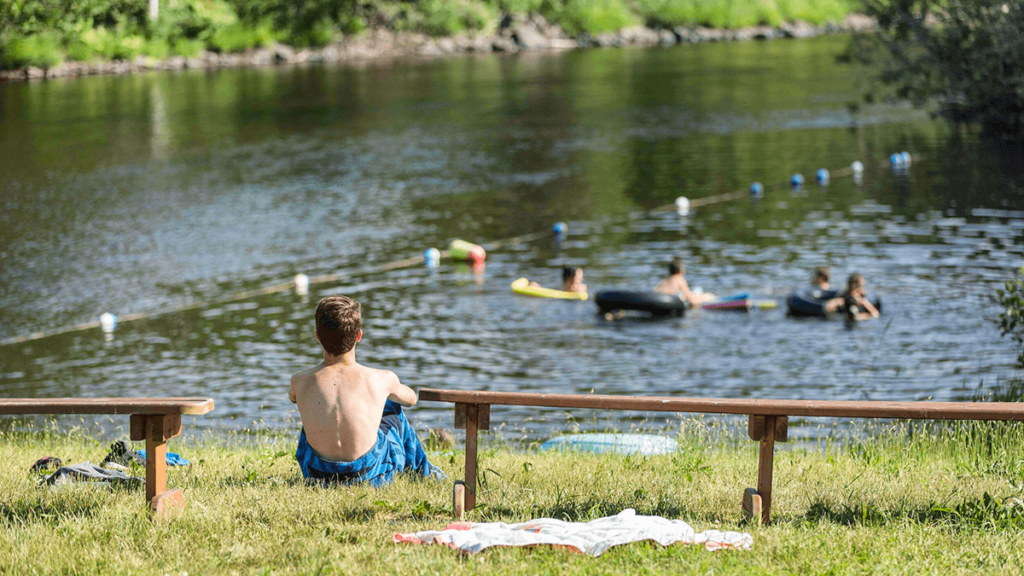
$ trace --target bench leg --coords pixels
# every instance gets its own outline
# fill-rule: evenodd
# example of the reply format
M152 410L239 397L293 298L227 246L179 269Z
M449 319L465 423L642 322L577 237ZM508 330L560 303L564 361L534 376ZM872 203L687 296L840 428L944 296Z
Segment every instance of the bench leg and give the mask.
M465 509L468 511L475 509L477 485L477 452L478 430L478 405L468 405L466 413L466 450L465 479L466 488L465 503Z
M773 463L776 423L776 416L766 416L764 430L760 443L757 493L760 497L761 503L761 522L766 525L770 520L770 513L772 498L772 485Z
M176 515L184 506L184 497L180 490L167 491L166 476L166 441L180 434L181 426L181 415L131 415L131 440L146 440L146 499L157 517L167 519Z

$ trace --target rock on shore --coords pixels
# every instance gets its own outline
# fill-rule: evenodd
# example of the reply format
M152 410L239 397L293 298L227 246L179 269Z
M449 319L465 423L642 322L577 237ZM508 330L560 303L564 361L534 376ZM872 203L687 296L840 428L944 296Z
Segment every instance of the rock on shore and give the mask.
M423 34L404 32L400 33L379 29L317 49L296 49L283 45L256 49L234 54L204 53L195 58L176 56L161 60L143 57L128 61L84 62L68 62L46 70L32 67L18 70L0 71L0 81L24 80L109 74L122 74L153 70L180 70L194 68L219 68L347 61L422 56L442 56L460 53L489 52L509 52L596 47L649 46L724 41L766 40L790 38L806 38L824 34L869 31L875 28L875 22L867 16L852 14L839 23L816 26L803 22L784 23L777 28L762 26L732 30L697 27L678 27L671 29L653 29L640 26L627 28L614 33L567 35L558 24L550 24L540 15L505 16L495 34L487 35L433 38Z

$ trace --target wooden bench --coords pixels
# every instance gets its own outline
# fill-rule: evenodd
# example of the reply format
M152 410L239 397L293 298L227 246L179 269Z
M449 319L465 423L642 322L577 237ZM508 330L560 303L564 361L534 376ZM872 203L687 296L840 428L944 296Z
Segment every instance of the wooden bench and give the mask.
M146 499L157 516L163 518L174 517L184 506L184 497L180 489L168 491L166 485L166 441L179 435L181 431L181 415L203 415L213 410L214 402L209 398L58 398L54 399L0 398L0 415L57 414L130 414L130 437L132 441L146 440Z
M757 489L746 489L743 499L743 510L764 523L770 522L774 443L788 441L788 420L789 416L937 420L973 420L1024 421L1024 403L1002 402L912 402L775 400L621 396L465 391L422 389L419 393L419 400L455 403L454 427L466 430L465 482L457 482L453 491L453 506L456 517L462 517L465 511L475 508L477 483L477 443L479 430L489 430L491 405L510 405L581 409L624 410L654 412L730 414L748 416L748 436L760 444Z

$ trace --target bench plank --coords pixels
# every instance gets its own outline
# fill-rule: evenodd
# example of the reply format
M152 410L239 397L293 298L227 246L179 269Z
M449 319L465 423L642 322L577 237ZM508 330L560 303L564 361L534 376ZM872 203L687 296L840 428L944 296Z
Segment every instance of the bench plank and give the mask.
M211 398L191 397L181 397L167 398L42 398L38 399L20 398L0 398L0 415L43 414L125 414L148 415L170 414L187 415L203 415L213 410L214 402Z
M570 408L626 410L661 412L738 414L742 415L866 418L957 420L1007 420L1024 421L1024 403L1008 402L907 402L885 401L840 401L700 398L672 397L640 397L591 394L587 395L423 389L419 391L419 400L470 404L511 405Z

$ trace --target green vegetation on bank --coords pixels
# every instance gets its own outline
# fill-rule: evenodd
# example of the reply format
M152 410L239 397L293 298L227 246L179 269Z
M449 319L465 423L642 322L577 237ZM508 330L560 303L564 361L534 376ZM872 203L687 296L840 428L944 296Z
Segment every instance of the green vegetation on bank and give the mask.
M670 456L646 457L537 452L486 441L481 456L481 506L471 520L516 522L544 516L584 522L634 507L639 513L683 519L697 529L746 530L754 536L753 550L709 553L698 546L637 544L615 548L597 559L557 549L496 549L468 558L444 547L391 544L392 533L443 528L450 520L451 480L439 483L404 478L384 489L342 486L325 489L304 486L294 459L294 436L268 431L171 444L195 464L170 470L170 486L184 489L190 505L183 516L170 524L150 522L139 492L81 488L52 491L37 487L26 470L40 456L55 455L69 462L100 461L105 446L77 432L0 432L0 558L0 573L151 574L291 573L344 574L596 573L835 574L857 573L950 574L1007 573L1024 563L1024 428L1019 424L902 424L849 431L822 451L816 443L778 445L775 465L774 522L771 526L743 525L739 508L742 489L756 482L757 444L743 438L743 424L684 420L678 435L684 450ZM461 477L462 454L432 457L453 478Z
M494 32L504 15L538 13L571 34L612 32L632 25L671 26L684 25L734 28L799 20L815 23L838 21L858 5L856 0L375 0L361 4L336 0L161 0L158 19L152 22L147 17L147 2L138 0L0 0L0 69L30 66L49 68L66 60L77 61L131 59L141 56L160 58L176 55L192 57L206 50L224 53L238 52L279 42L296 47L322 46L348 35L356 35L370 27L442 36Z

